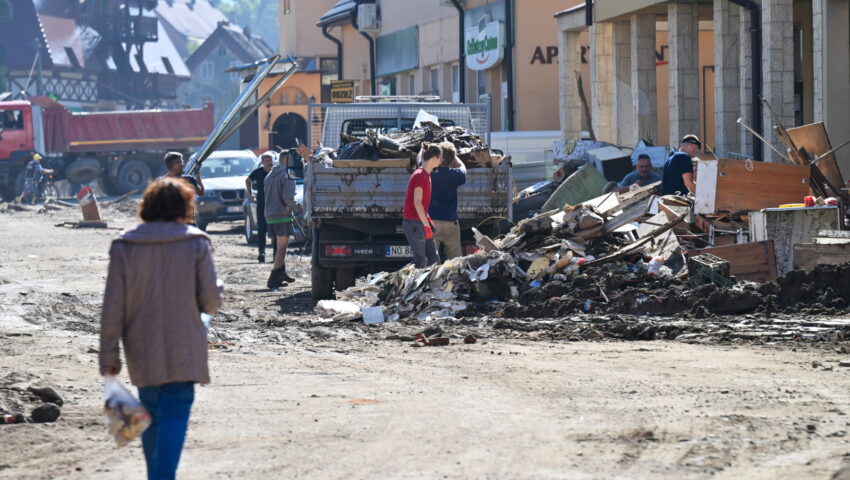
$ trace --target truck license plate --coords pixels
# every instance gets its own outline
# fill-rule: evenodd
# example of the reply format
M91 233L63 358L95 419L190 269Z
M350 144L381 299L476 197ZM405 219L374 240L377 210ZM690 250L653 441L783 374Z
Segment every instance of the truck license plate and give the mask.
M386 246L386 257L412 257L412 251L410 246Z
M226 208L227 213L238 213L242 211L242 207L240 206L230 206Z

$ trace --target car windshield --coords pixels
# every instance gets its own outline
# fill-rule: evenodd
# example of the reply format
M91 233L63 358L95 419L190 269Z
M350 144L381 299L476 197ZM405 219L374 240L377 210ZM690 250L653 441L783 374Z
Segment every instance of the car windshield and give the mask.
M202 178L210 178L239 176L244 177L249 175L255 167L257 160L249 157L237 157L233 158L209 158L204 161L200 170Z

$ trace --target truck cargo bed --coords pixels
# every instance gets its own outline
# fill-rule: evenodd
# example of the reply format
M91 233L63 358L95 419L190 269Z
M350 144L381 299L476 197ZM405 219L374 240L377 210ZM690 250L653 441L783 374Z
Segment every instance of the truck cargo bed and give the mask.
M344 219L348 221L358 219L401 219L407 186L412 171L404 168L335 168L312 162L307 167L305 190L306 207L308 223L323 219ZM482 220L491 216L510 217L511 193L511 171L509 162L505 161L495 168L485 168L467 169L467 182L458 189L458 215L461 220Z

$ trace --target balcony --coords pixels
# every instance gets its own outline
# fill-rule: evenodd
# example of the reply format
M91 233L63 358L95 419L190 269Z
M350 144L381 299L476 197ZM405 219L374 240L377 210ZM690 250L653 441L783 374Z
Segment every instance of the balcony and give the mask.
M157 27L158 21L157 17L120 15L116 15L112 23L113 27L113 40L118 41L139 44L137 43L156 42L158 39L158 31Z

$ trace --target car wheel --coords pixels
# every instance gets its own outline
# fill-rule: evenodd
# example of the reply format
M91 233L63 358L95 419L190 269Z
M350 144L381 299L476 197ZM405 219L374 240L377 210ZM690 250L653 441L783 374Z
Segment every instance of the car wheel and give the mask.
M332 279L333 279L333 271L313 264L311 271L311 291L313 299L317 300L328 299L332 299L334 291Z
M254 224L253 218L248 211L244 211L244 231L246 243L251 244L256 244L258 241L258 235L255 229L256 227Z
M152 176L150 168L143 162L136 160L130 160L124 162L120 167L114 182L122 193L128 193L135 190L143 190L151 180Z

